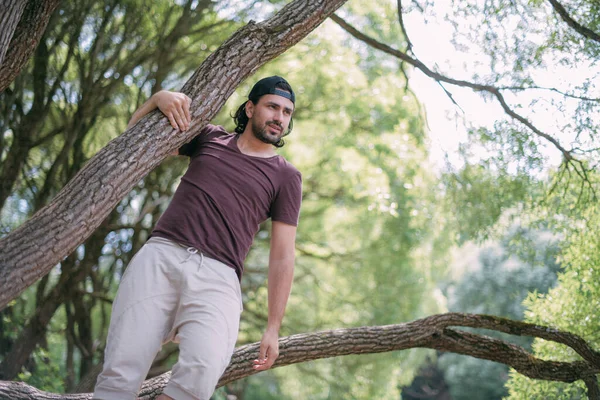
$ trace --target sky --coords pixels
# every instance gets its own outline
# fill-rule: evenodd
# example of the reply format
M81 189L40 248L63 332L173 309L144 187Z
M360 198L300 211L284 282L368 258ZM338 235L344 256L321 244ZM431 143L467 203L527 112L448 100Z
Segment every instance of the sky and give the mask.
M446 84L445 88L450 91L460 108L453 103L437 82L415 69L410 76L410 86L426 109L429 134L431 140L430 157L434 164L442 169L446 160L456 167L463 163L457 153L459 144L468 140L467 125L492 127L496 121L510 119L496 100L485 101L481 95L469 89ZM429 16L426 23L421 12L414 11L404 15L405 25L417 57L433 70L436 66L445 76L476 82L471 76L476 73L483 77L491 75L489 58L472 46L469 52L461 52L450 42L454 34L453 27L442 17L448 13L452 15L451 2L447 0L435 1L435 11L439 18ZM525 107L517 111L531 120L540 129L558 139L564 147L569 148L574 136L574 131L559 129L565 122L564 116L556 112L556 108L550 105L558 96L548 91L534 90L513 96L510 92L504 92L505 99L512 105L518 102L526 105L533 101L538 104L534 107ZM590 77L598 74L598 69L590 69L581 64L575 71L572 66L563 66L553 60L548 59L544 65L533 72L532 77L539 86L556 87L566 91L571 91ZM547 157L549 166L557 166L563 157L557 149L543 140L542 153ZM537 27L532 27L531 32L527 39L534 43L545 39L537 33ZM467 21L459 26L463 33L477 29L472 22ZM569 101L566 108L575 109L577 101ZM512 32L512 26L504 30L509 36ZM500 33L498 40L510 41ZM523 23L523 18L508 24ZM538 24L545 24L547 20L540 18ZM542 14L553 10L540 9ZM483 151L479 156L486 157Z

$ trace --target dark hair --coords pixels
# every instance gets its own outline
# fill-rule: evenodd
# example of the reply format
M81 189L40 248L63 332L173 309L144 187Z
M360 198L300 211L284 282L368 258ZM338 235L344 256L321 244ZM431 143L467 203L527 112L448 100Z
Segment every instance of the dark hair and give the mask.
M236 125L236 126L234 131L239 134L243 133L248 123L249 119L246 113L245 107L247 102L251 101L255 104L257 104L260 98L253 100L248 100L239 106L239 107L235 113L232 117ZM275 147L280 148L284 146L285 142L283 138L291 133L293 126L293 120L291 117L287 132L284 133L278 142L274 144ZM292 89L287 83L281 82L276 85L277 88L287 91L291 93Z

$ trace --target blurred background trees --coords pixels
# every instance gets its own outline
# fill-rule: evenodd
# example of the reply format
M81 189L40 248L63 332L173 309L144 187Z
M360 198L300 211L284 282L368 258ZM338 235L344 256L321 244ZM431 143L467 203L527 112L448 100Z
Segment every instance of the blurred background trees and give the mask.
M486 313L556 326L578 334L598 347L599 255L600 220L595 205L598 186L598 96L596 64L600 43L557 12L554 2L419 1L372 4L351 1L303 41L256 73L255 78L278 73L288 78L298 96L294 131L281 153L304 173L304 198L298 237L296 279L281 335L332 328L399 323L443 311ZM177 90L189 75L229 35L251 19L260 20L285 4L280 1L71 1L60 2L26 68L0 96L0 235L7 234L47 203L102 146L125 130L130 115L153 93L162 89ZM101 366L112 299L129 259L143 244L174 191L187 161L172 157L142 180L83 245L0 313L0 379L23 380L41 389L58 392L90 391ZM240 399L430 399L575 398L585 396L583 386L533 382L498 365L461 356L416 350L405 352L322 360L265 372L220 389L215 399L230 393ZM247 261L243 285L245 308L238 345L259 340L266 321L266 272L270 226L262 225ZM443 158L435 155L435 107L445 104L451 110L447 133L454 145ZM574 1L562 4L566 13L592 32L599 32L596 2ZM250 79L240 86L213 122L232 129L230 114L244 99L255 79ZM577 357L556 344L519 342L545 358L569 360ZM149 377L168 371L177 358L177 348L168 344L156 358ZM438 85L439 104L433 106L421 93L423 77ZM451 56L430 49L452 47ZM441 23L451 29L434 31Z

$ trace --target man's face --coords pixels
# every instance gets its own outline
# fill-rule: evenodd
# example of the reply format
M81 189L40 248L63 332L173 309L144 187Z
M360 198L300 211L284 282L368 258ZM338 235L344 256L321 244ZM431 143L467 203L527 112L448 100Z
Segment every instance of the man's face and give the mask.
M269 94L260 97L258 103L254 104L250 101L247 103L246 110L254 136L265 143L272 144L277 143L288 129L294 108L294 105L291 100L277 95Z

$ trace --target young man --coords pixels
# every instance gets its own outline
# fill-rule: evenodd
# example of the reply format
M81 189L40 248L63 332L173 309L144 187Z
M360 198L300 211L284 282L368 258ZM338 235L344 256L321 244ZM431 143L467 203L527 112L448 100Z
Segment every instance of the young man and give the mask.
M98 378L93 399L107 400L135 399L153 360L163 343L172 340L180 344L180 355L169 382L158 400L208 400L230 360L237 337L242 306L240 283L244 261L260 223L271 217L272 223L268 279L268 322L253 369L260 371L270 368L278 355L278 334L293 280L295 238L301 199L301 176L297 169L276 153L274 148L283 146L283 137L291 130L295 99L294 91L282 77L273 76L257 82L235 116L237 134L230 134L221 127L209 125L193 140L179 149L179 154L190 156L190 164L169 206L156 225L149 240L134 257L125 272L113 305L103 371ZM163 91L156 94L133 115L129 127L154 108L159 108L168 118L175 129L187 130L190 123L189 98L183 94Z

